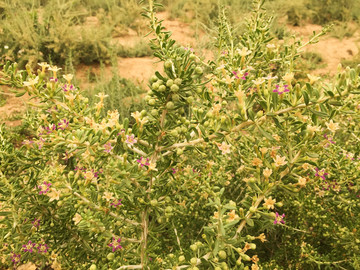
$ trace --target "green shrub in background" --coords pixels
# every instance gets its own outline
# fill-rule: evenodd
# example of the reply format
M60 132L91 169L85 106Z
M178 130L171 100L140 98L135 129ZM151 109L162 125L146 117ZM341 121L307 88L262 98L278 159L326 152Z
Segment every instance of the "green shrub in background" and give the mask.
M359 1L355 0L308 0L306 7L310 10L312 10L311 17L312 22L319 24L325 24L329 23L333 21L347 21L358 20L360 15L359 10L360 12L360 5Z
M100 79L101 80L96 79L96 85L88 90L84 95L89 98L89 104L94 105L97 100L96 96L101 92L102 92L109 97L104 101L104 105L103 116L108 111L118 110L120 117L120 121L123 121L124 118L130 118L130 113L134 111L140 111L144 108L145 104L144 98L146 91L140 87L136 85L130 80L114 75L110 80Z
M71 52L73 64L82 63L88 64L102 61L109 62L111 51L117 51L118 47L111 44L111 37L125 33L128 27L140 30L143 21L137 17L141 10L135 0L129 1L67 1L63 0L55 1L6 1L1 2L2 11L0 39L1 54L6 58L17 62L22 66L29 62L34 63L46 61L59 65L63 65ZM121 47L118 54L123 55L129 51L130 56L143 56L149 54L148 49L144 48L143 44L139 44L135 48L127 50Z

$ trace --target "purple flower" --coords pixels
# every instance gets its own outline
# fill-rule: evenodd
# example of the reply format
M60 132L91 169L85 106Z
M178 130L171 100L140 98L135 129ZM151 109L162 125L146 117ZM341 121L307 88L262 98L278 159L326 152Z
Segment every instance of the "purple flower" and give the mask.
M121 201L123 200L121 199L116 199L118 200L114 200L114 202L110 203L110 205L116 208L117 206L122 205Z
M119 136L121 135L121 136L125 134L125 129L121 129L119 133L116 135Z
M276 216L274 222L275 225L279 223L285 224L284 217L285 219L285 214L279 215L277 211L276 214Z
M280 95L286 92L287 92L291 91L288 89L288 85L276 85L275 89L273 91L274 93L278 93Z
M137 141L137 140L133 134L132 135L128 136L130 135L126 135L126 141L124 141L128 144L133 145L138 142Z
M327 173L326 173L324 169L319 170L318 168L315 168L316 174L314 175L320 177L324 180L325 180L327 175L329 174Z
M32 253L33 252L33 248L34 248L36 244L29 240L28 243L28 244L21 246L24 248L24 252L28 252Z
M64 84L64 86L62 88L64 92L72 91L76 89L75 88L72 84Z
M22 255L18 254L13 253L11 257L13 263L16 264L20 262L20 258L21 256Z
M38 188L40 189L39 194L39 195L46 194L48 192L51 185L51 183L49 183L45 181L44 180L43 184L39 185Z
M107 245L110 247L112 247L112 252L114 252L119 249L123 249L122 248L121 244L120 246L121 238L115 239L115 237L113 237L113 241Z
M65 129L68 127L69 123L66 119L64 119L59 123L58 124L58 129L64 130Z
M105 144L104 146L105 150L104 151L108 153L110 153L113 148L111 145L110 141L109 143Z
M37 143L39 150L41 150L44 144L45 141L46 140L40 137L39 141Z
M49 78L50 82L58 82L58 79L53 77L51 77Z
M249 73L247 72L243 73L238 74L240 75L242 80L246 80L246 76L247 77ZM235 71L231 72L233 73L236 79L240 79L240 77L239 77L237 72Z
M174 174L178 171L177 170L176 168L171 168L173 174Z
M40 226L40 219L35 218L34 221L32 221L33 226L37 228L38 227Z
M48 247L47 244L38 244L38 247L37 248L39 253L43 253L41 252L46 253L48 251Z
M150 164L148 161L150 160L147 158L146 159L142 157L141 158L136 161L142 166L140 167L142 167L146 165L147 166L151 165Z
M334 142L332 137L328 137L325 133L324 135L324 139L325 137L331 144L335 144L335 142ZM325 147L328 147L329 145L330 144L326 144Z

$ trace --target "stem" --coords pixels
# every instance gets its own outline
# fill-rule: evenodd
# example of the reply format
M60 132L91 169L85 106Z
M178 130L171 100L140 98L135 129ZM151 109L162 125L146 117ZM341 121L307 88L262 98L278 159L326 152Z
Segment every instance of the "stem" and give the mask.
M77 192L73 192L74 195L81 199L90 206L99 211L104 211L104 209L88 200L88 199L84 197L78 193ZM133 225L138 226L141 224L137 222L129 219L123 218L119 216L115 213L113 212L109 212L109 215L117 219L118 220L124 221L128 223ZM71 186L70 188L69 186L68 188L72 190Z
M246 224L246 220L252 217L253 213L252 213L248 211L245 217L245 218L240 224L238 228L234 237L232 238L237 238L238 234L242 231ZM260 196L259 196L257 200L253 206L256 210L259 206L259 205L265 197L266 196L262 195Z

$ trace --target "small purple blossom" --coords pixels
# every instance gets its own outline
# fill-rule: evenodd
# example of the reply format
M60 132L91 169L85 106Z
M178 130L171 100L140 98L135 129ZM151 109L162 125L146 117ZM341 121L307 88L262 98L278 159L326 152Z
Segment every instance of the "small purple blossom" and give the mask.
M112 252L114 252L119 249L123 249L122 248L121 244L120 246L121 238L115 239L115 238L114 236L112 242L107 245L110 247L112 247Z
M174 174L178 171L177 170L176 168L171 168L173 174Z
M110 141L109 143L105 144L104 146L105 150L104 151L108 153L110 153L113 148L111 145Z
M126 141L124 141L128 144L133 145L138 142L137 141L137 140L133 134L132 135L128 136L130 135L126 135Z
M145 166L149 166L150 165L149 160L148 158L144 159L146 158L140 157L141 158L136 161L141 165L141 167Z
M44 144L45 141L46 140L40 137L38 142L37 143L39 150L41 150Z
M38 247L37 248L39 253L46 253L48 251L48 247L47 244L38 244Z
M20 262L20 258L21 256L22 255L18 254L13 253L11 257L12 260L11 261L15 264L19 263Z
M324 180L325 180L327 175L329 174L327 173L326 173L324 169L319 170L318 168L315 168L316 174L314 175L320 177Z
M34 143L34 141L29 140L25 140L21 143L24 145L30 145Z
M65 119L62 120L62 122L61 120L59 124L58 122L58 129L64 130L68 127L69 123L70 122Z
M335 144L335 142L334 142L332 137L330 137L325 134L324 133L324 138L328 140L330 142L328 143ZM326 144L325 147L328 147L329 145L330 144Z
M33 226L37 228L40 226L40 219L35 218L34 221L32 221Z
M114 200L111 204L110 202L110 205L116 208L118 206L122 205L121 201L123 200L121 199L116 199L118 200Z
M273 91L274 93L278 93L280 95L286 92L287 92L291 91L288 89L288 85L276 85L274 90Z
M184 47L184 50L190 50L192 52L195 50L192 48Z
M280 215L277 211L276 214L276 216L274 222L275 225L279 223L285 224L284 217L285 219L285 214Z
M70 84L64 84L64 86L62 88L64 92L72 91L76 89L75 88L74 85Z
M119 133L118 132L117 136L121 136L125 135L125 129L121 129Z
M51 185L51 183L49 183L45 181L40 185L38 187L39 190L40 188L39 195L46 194L48 192Z
M58 79L53 77L51 77L49 78L50 82L58 82Z
M249 73L248 72L242 73L239 74L239 76L238 76L238 72L234 71L232 72L237 80L238 79L246 80L246 76L247 77ZM239 77L240 76L242 77Z
M33 248L34 248L36 244L29 240L27 244L22 246L24 248L24 252L28 252L32 253L33 252Z

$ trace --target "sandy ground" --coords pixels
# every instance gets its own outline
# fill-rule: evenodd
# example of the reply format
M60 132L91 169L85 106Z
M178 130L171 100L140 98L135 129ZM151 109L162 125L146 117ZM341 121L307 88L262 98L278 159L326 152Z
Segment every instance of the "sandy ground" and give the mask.
M329 35L321 38L317 44L310 45L304 50L320 54L326 66L313 71L314 74L335 74L338 64L344 59L350 59L359 53L360 35L359 30L354 36L340 40ZM151 57L131 58L124 58L118 57L117 62L118 67L117 71L120 76L129 79L142 86L146 87L149 78L153 75L156 70L162 70L162 63L156 63L157 59ZM183 46L197 49L197 44L207 42L204 38L196 39L194 35L194 31L189 25L178 20L169 20L166 11L158 14L159 19L165 20L162 22L166 29L173 32L172 38ZM0 107L0 122L5 121L6 125L15 126L20 124L21 120L11 120L11 116L25 111L26 107L25 105L28 98L26 95L20 98L16 98L10 94L6 87L1 86L1 92L5 92L6 104ZM90 71L96 74L100 75L100 65L94 65L88 66L84 65L80 65L76 67L76 77L79 79L81 88L91 87L91 83L88 82L87 77ZM147 42L148 37L139 36L135 31L129 30L128 33L120 37L115 37L114 42L124 46L131 47L141 41ZM314 31L319 32L322 26L309 24L301 27L288 27L290 31L300 39L307 41ZM112 66L105 66L105 76L111 78ZM96 18L92 17L89 20L89 26L96 25ZM210 53L205 51L203 54L209 58Z

